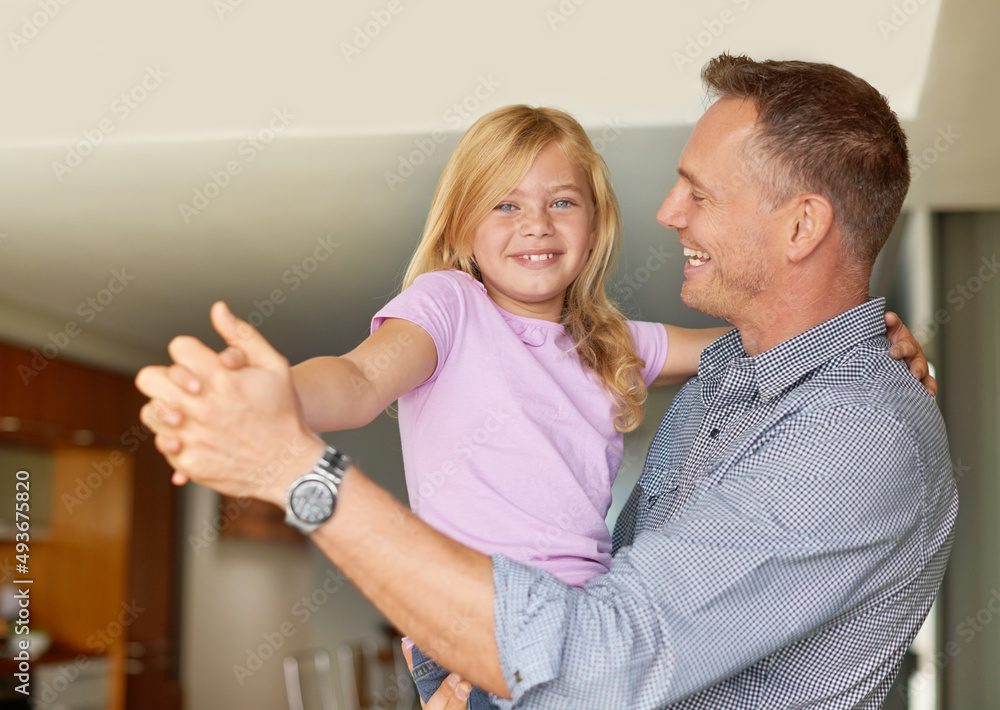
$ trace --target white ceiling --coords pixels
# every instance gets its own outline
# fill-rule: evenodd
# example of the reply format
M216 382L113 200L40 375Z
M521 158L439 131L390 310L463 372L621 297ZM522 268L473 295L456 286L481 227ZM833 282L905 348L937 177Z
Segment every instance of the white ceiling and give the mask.
M705 59L724 50L761 58L799 58L839 64L865 77L885 93L910 128L913 148L931 150L942 129L953 139L916 182L912 199L936 206L996 205L1000 200L1000 144L992 125L998 112L995 74L1000 8L971 0L848 0L836 4L787 0L718 0L702 3L514 0L506 3L375 1L344 3L248 0L97 0L63 5L49 18L39 1L9 0L1 6L0 88L7 104L0 118L0 337L38 347L57 340L60 355L128 371L163 357L168 338L183 331L207 338L207 306L222 297L241 315L264 314L262 330L292 359L347 350L364 336L370 316L389 297L418 238L435 182L461 131L486 110L510 103L556 105L576 115L599 141L614 176L627 222L621 274L642 277L644 265L654 264L657 273L624 301L630 315L690 325L706 321L680 304L681 262L675 236L655 225L654 211L671 185L678 153L703 104L698 72ZM248 140L272 126L274 141L256 147ZM105 304L116 269L127 284ZM212 199L195 203L198 189Z

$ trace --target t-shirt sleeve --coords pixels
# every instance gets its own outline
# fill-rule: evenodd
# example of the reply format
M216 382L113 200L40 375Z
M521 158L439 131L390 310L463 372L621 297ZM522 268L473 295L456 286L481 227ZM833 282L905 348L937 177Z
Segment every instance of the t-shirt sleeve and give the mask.
M467 311L461 285L451 272L438 271L422 274L410 285L374 315L371 325L371 333L375 332L387 319L396 318L411 322L425 330L434 341L437 352L437 367L427 382L436 378L455 342L456 334Z
M635 342L636 354L646 362L641 372L643 380L647 386L651 385L660 373L666 361L668 346L668 335L665 327L659 323L632 321L627 321Z

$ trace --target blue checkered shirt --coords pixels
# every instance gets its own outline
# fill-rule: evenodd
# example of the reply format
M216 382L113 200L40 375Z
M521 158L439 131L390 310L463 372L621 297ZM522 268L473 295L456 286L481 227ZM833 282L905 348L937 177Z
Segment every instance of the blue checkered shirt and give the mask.
M932 396L887 352L882 299L874 299L752 358L734 330L703 351L697 376L682 388L657 431L641 477L615 527L616 552L611 571L580 588L568 587L546 573L494 556L495 627L502 668L513 697L503 707L588 709L719 708L789 709L880 708L905 652L929 610L944 573L957 509L957 495L943 422Z

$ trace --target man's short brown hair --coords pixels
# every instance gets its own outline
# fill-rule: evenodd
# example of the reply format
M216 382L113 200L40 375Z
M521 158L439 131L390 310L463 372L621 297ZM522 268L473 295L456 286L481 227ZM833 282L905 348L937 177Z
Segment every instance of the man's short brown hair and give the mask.
M831 65L798 61L753 61L747 57L724 54L709 61L701 75L712 98L752 99L758 113L758 128L747 144L744 163L769 207L775 208L795 195L811 191L830 199L850 253L870 267L887 239L900 211L911 180L905 134L887 101L873 86L847 71Z

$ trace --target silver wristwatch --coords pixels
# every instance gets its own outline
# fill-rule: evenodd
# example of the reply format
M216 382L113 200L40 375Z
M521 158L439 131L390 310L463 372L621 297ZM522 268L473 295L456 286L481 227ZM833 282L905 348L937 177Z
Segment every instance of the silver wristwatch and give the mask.
M311 471L290 484L286 498L286 523L304 534L310 533L331 518L336 505L340 483L351 463L350 458L328 445L326 449Z

